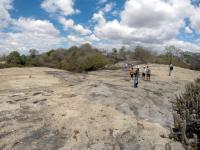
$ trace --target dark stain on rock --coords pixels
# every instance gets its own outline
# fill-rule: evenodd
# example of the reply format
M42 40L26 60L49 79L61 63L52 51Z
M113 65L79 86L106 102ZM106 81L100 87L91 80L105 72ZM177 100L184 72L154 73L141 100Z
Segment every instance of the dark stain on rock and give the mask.
M12 149L15 150L23 149L38 150L44 150L42 149L49 150L55 150L60 148L63 147L66 139L66 136L58 131L53 130L49 129L48 128L44 126L37 130L31 133L31 135L23 138L13 145Z
M22 98L21 99L17 99L15 100L16 102L25 101L29 99L27 98Z
M33 104L35 104L47 101L47 99L41 99L43 100L39 100L33 101Z
M15 102L11 101L7 101L8 104L17 104Z
M4 138L9 135L13 133L15 131L8 131L10 132L5 132L0 134L0 139Z
M0 146L0 150L6 149L7 144L4 144Z
M61 98L72 98L77 96L78 95L72 94L63 94Z
M42 93L40 92L35 92L31 95L33 96L40 95Z

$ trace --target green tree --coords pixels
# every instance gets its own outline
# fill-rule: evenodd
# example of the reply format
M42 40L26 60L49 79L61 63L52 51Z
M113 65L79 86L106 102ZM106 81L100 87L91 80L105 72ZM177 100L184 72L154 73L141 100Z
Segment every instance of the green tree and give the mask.
M179 56L180 52L180 49L176 48L176 47L172 45L165 48L166 53L165 51L165 54L166 60L169 64L173 63L173 62L176 58L174 57Z
M84 44L79 47L72 47L67 51L65 57L63 62L62 60L62 68L66 69L67 70L79 72L96 70L102 68L107 64L109 63L109 59L100 52L95 48L91 47L92 46L88 44Z
M82 64L81 62L80 65L81 70L88 71L97 70L102 68L107 64L109 63L108 59L104 56L100 54L93 54L95 55L88 56L84 59L83 60Z
M114 59L114 63L116 63L118 60L118 55L117 57L118 53L118 52L116 48L113 48L112 51L112 55Z
M127 59L126 58L126 49L123 45L119 50L119 54L118 54L120 59L123 60Z
M145 50L143 47L137 46L134 51L134 55L135 59L139 60L145 63L146 63L150 60L152 55L153 55L151 51L149 50Z
M26 63L27 59L25 55L21 55L21 65L26 65Z
M34 49L30 49L29 51L30 55L31 58L35 58L39 53L38 51Z
M89 51L94 50L92 46L88 43L84 43L86 44L82 44L79 48L81 50Z
M35 67L40 66L41 66L39 52L38 51L34 49L30 49L29 51L30 55L27 60L27 65L32 66L37 66Z
M13 64L20 65L21 64L21 60L20 53L16 51L14 51L10 53L7 57L7 62L8 64L12 64L15 65Z

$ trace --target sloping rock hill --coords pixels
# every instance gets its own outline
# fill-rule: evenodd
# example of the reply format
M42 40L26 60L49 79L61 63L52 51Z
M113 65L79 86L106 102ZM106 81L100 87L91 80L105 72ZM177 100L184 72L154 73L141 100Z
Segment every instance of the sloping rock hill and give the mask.
M181 144L168 140L169 127L173 124L169 100L173 100L174 96L184 90L184 85L189 82L200 76L200 72L175 67L172 77L168 77L168 67L164 65L151 64L150 66L152 70L152 77L150 82L146 81L140 81L139 88L134 89L132 81L129 80L128 72L121 70L105 70L92 72L88 74L77 74L59 70L46 68L13 68L0 70L0 149L11 150L9 149L18 150L54 150L58 149L65 150L160 150L164 150L170 144L172 148L177 150L182 148Z

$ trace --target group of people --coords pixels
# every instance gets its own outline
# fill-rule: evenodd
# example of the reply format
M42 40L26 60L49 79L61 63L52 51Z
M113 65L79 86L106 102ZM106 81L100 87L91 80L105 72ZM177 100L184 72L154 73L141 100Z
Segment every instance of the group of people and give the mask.
M137 88L139 83L140 71L140 67L138 66L131 65L130 74L131 81L132 79L134 82L134 87ZM144 65L146 66L143 66L142 75L142 79L145 80L150 81L151 73L151 71L148 65Z
M142 78L144 80L150 81L151 73L151 71L148 65L144 66L143 65Z
M151 75L151 70L148 65L144 65L142 68L142 71L140 71L140 67L139 65L134 66L133 63L130 68L130 79L135 82L132 83L134 83L134 87L137 88L139 83L140 72L142 73L142 80L146 81L150 81ZM169 67L169 76L171 76L172 72L174 67L173 64L170 64ZM125 64L125 71L127 71L129 69L129 65L127 64Z

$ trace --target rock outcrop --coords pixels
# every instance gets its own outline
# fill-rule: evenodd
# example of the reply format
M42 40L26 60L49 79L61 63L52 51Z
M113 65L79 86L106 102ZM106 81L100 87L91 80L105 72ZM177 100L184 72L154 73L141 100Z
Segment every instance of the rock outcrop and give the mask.
M106 70L91 72L87 74L78 74L54 69L44 68L13 68L0 70L0 149L11 149L15 150L28 149L43 149L52 150L56 149L71 150L119 150L132 150L136 149L141 150L161 150L166 149L169 145L174 149L179 150L183 149L182 144L171 141L168 137L170 127L173 123L171 111L171 105L169 101L173 99L175 95L183 90L185 84L199 76L200 72L175 67L172 77L167 76L168 67L164 65L156 65L151 65L152 75L151 81L140 81L138 89L133 88L132 82L129 78L128 73L122 70Z

